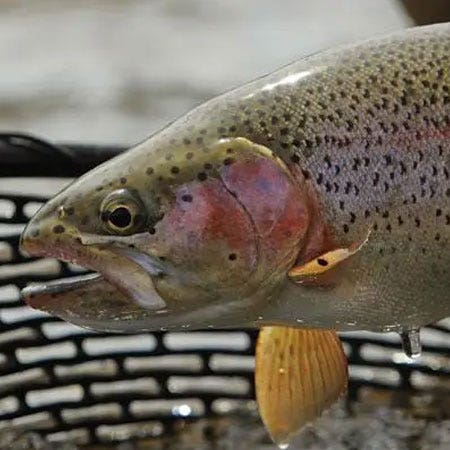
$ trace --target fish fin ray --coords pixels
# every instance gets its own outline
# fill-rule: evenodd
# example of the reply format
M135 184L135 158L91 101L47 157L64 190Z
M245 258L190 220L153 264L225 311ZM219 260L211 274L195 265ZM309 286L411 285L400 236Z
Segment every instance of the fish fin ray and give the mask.
M287 445L302 427L317 418L324 410L330 406L346 391L348 378L346 359L341 342L334 331L272 326L262 328L259 335L256 351L256 361L255 378L256 394L261 417L274 442L281 446Z

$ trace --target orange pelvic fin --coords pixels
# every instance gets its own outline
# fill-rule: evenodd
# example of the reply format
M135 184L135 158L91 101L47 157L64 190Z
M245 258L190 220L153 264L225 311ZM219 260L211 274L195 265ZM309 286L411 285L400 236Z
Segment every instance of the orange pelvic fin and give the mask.
M336 333L330 330L319 330L282 327L265 327L260 330L256 351L256 365L255 376L256 394L261 417L274 442L281 448L286 448L292 439L303 426L317 418L326 408L330 406L346 391L348 378L347 362L342 345Z

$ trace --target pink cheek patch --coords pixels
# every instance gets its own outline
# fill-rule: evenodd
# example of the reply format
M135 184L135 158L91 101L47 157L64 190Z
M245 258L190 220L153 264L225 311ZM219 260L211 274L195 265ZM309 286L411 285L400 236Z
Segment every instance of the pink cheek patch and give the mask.
M223 168L222 175L223 180L228 189L233 192L251 216L255 225L260 242L261 253L275 265L281 260L292 259L297 253L302 239L305 235L308 227L309 221L306 196L291 177L277 161L260 155L254 154L243 160L239 160Z
M210 178L202 182L196 181L179 188L175 205L165 216L158 229L156 237L166 249L169 258L180 263L189 263L197 268L204 267L211 268L219 266L227 270L226 264L233 262L231 269L246 270L253 270L257 261L257 252L255 243L254 230L248 215L236 199L225 188L222 182L217 179Z

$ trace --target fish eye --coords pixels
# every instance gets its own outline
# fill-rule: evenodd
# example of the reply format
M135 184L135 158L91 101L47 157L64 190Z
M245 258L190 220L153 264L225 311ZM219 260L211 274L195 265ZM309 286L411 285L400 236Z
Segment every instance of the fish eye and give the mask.
M140 231L145 223L145 213L143 204L137 196L125 189L120 189L108 195L103 201L100 210L100 216L105 228L109 232L126 235L132 234Z
M122 229L127 228L131 225L132 221L132 214L129 209L125 206L119 206L112 210L109 215L108 220L112 226Z

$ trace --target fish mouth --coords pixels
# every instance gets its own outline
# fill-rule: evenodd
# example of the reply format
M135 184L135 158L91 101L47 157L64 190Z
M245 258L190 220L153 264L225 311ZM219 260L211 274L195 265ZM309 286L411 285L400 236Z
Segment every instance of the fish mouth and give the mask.
M105 297L100 290L100 286L111 295L120 300L122 310L135 310L140 309L152 312L165 311L166 303L157 292L153 278L164 276L164 269L160 263L150 256L133 249L100 245L85 245L79 237L67 243L55 245L35 240L31 240L24 237L21 242L21 249L33 257L52 257L65 262L75 264L93 272L72 277L53 280L44 282L32 283L22 289L21 294L25 302L33 308L50 312L61 317L65 315L63 309L68 307L66 299L81 299L86 292L94 292L99 297Z

